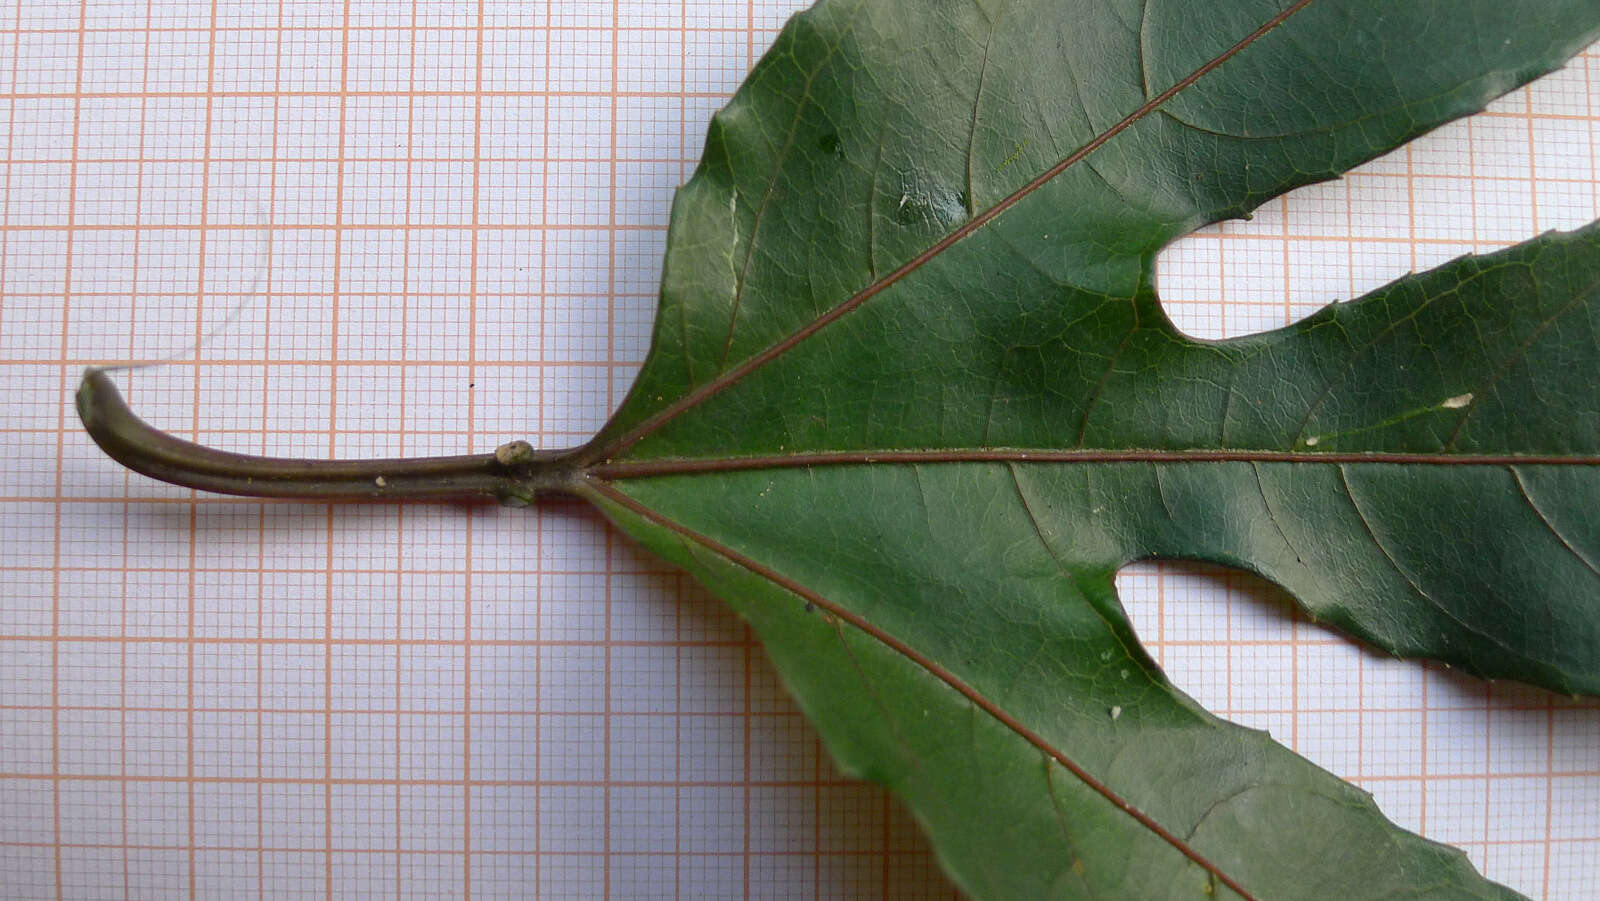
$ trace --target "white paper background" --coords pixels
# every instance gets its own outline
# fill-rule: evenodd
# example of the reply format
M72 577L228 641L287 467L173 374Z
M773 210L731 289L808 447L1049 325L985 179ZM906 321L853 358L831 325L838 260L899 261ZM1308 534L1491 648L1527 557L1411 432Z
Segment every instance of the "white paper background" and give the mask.
M576 503L529 512L245 503L172 489L117 470L77 431L69 394L85 365L172 359L119 377L142 415L181 434L242 451L313 456L480 452L516 436L553 448L583 441L619 401L646 350L670 192L693 168L704 126L796 2L33 2L0 8L0 244L0 897L316 896L929 897L951 894L906 815L880 793L835 775L743 628L682 578L631 548ZM1217 713L1259 727L1372 793L1399 823L1464 848L1484 872L1537 898L1600 897L1600 709L1521 687L1485 685L1439 669L1381 659L1298 619L1269 587L1203 566L1139 566L1119 581L1141 632L1179 683ZM1307 189L1168 251L1160 275L1168 308L1191 333L1220 337L1278 325L1418 268L1596 218L1600 53L1593 49L1564 71L1339 182Z

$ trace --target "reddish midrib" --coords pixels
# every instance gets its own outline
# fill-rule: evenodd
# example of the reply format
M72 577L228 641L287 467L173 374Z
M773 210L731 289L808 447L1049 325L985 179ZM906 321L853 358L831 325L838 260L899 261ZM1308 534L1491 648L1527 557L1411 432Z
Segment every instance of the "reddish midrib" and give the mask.
M1228 449L1156 450L1142 449L1084 449L1050 450L1007 448L960 448L956 449L815 452L716 458L683 458L595 464L586 471L595 478L613 480L683 474L848 465L897 464L980 463L984 462L1090 464L1141 463L1171 464L1245 462L1343 465L1368 464L1442 466L1584 466L1600 464L1600 457L1584 455L1323 452Z
M1144 104L1007 197L967 221L963 225L886 276L869 285L798 330L678 399L618 438L586 456L586 463L613 458L683 413L728 388L882 292L968 236L1089 155L1310 4L1313 0L1298 0L1244 38Z
M1224 872L1181 839L1090 773L1059 748L946 668L858 614L834 602L790 578L710 538L665 517L596 478L586 483L597 493L654 524L707 549L860 630L937 678L1061 765L1092 790L1208 872L1247 901L1255 901L1255 897Z

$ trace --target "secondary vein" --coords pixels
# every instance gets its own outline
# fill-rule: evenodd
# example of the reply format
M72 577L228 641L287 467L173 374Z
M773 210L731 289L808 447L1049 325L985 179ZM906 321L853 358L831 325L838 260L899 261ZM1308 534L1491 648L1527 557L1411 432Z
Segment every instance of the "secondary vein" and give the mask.
M1064 767L1089 788L1205 870L1247 901L1255 901L1255 897L1181 838L1166 828L1085 769L1061 749L948 669L866 618L785 575L715 540L661 514L601 480L589 479L588 487L612 502L691 543L696 544L828 613L880 642L946 684L979 708Z
M1066 171L1311 4L1312 0L1297 0L1244 38L1144 104L1002 200L977 215L916 256L794 332L701 385L666 406L618 438L585 454L585 463L611 459L681 415L738 382L881 293L990 222L1049 181Z

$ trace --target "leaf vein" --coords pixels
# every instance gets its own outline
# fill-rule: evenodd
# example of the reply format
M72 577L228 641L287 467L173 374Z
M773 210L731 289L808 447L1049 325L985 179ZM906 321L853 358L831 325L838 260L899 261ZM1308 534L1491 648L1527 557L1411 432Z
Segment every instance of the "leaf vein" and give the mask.
M1600 456L1585 454L1562 455L1368 452L1322 452L1245 449L1055 449L974 447L941 449L884 449L852 451L794 452L744 457L685 457L633 462L602 463L590 466L588 472L598 478L610 480L767 469L808 468L831 466L964 464L989 462L1109 464L1259 463L1310 465L1342 465L1508 466L1517 465L1564 466L1600 466Z
M760 229L767 209L775 192L779 176L793 146L800 122L810 100L812 88L816 78L840 46L835 42L807 75L798 99L782 145L775 158L761 199L754 214L744 260L737 275L728 331L717 368L725 366L732 347L750 270L759 242Z
M1369 538L1388 564L1406 583L1415 594L1465 631L1478 636L1512 654L1520 656L1519 652L1497 636L1473 625L1426 592L1399 563L1378 535L1370 519L1358 500L1346 473L1346 467L1341 465L1338 469L1343 489Z
M812 321L665 406L616 439L584 453L584 463L614 458L686 411L692 409L782 355L923 266L994 219L1129 128L1311 4L1312 0L1297 0L1248 35L1124 117L1022 187L971 219L884 277L867 286ZM723 355L723 364L731 348L731 337Z
M966 151L966 181L967 187L966 210L969 218L977 214L977 190L974 171L975 165L974 161L981 107L995 29L991 21L979 69L978 81L975 92L970 120L970 128Z
M1513 466L1507 468L1512 476L1522 498L1539 520L1558 542L1593 574L1600 577L1600 568L1568 540L1543 511L1528 489L1517 467Z
M1520 363L1526 359L1527 354L1558 321L1572 311L1585 307L1600 283L1597 279L1575 295L1574 299L1539 324L1524 342L1520 344L1490 378L1473 393L1478 398L1487 398L1490 390L1496 385ZM1447 450L1454 447L1469 419L1485 405L1481 402L1467 406L1444 445Z
M600 479L589 477L584 482L585 491L594 493L689 542L699 546L783 590L822 609L874 639L939 680L1036 748L1052 757L1098 795L1216 877L1248 901L1255 898L1224 871L1076 762L1072 757L955 674L888 631L859 614L800 583L719 542L661 514Z

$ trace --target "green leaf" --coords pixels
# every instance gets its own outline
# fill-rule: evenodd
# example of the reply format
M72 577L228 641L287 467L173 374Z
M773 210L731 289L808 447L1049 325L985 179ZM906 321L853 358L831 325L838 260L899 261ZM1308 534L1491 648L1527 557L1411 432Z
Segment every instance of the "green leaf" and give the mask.
M492 455L412 461L280 461L207 450L143 426L96 371L79 391L80 414L102 448L140 471L209 490L297 497L488 497L527 500L546 490L585 495L625 530L705 583L754 624L786 681L845 770L888 784L911 804L952 876L974 895L995 898L1498 898L1512 894L1479 878L1460 853L1396 829L1362 793L1257 733L1213 718L1171 685L1140 646L1112 584L1127 562L1171 556L1231 563L1281 583L1310 614L1388 651L1574 693L1600 693L1600 405L1595 402L1600 224L1410 277L1277 332L1218 343L1188 339L1163 314L1152 283L1156 252L1202 224L1242 214L1294 186L1333 177L1552 68L1600 34L1595 0L825 0L792 21L710 129L704 161L675 201L654 345L630 397L591 445L549 455L514 441Z
M1284 585L1311 614L1387 650L1573 692L1600 691L1599 413L1593 398L1600 229L1546 237L1492 257L1463 259L1268 335L1210 343L1183 337L1162 313L1152 284L1155 253L1199 225L1241 214L1294 186L1335 176L1550 69L1600 34L1600 10L1589 0L1391 4L1386 2L912 3L827 0L793 20L711 128L703 163L675 201L655 343L631 396L579 461L584 492L630 534L692 573L752 621L789 685L845 769L886 783L910 802L956 881L979 897L1503 897L1455 852L1397 830L1364 795L1256 733L1212 718L1166 681L1139 645L1111 584L1118 567L1151 556L1205 559L1247 568Z

